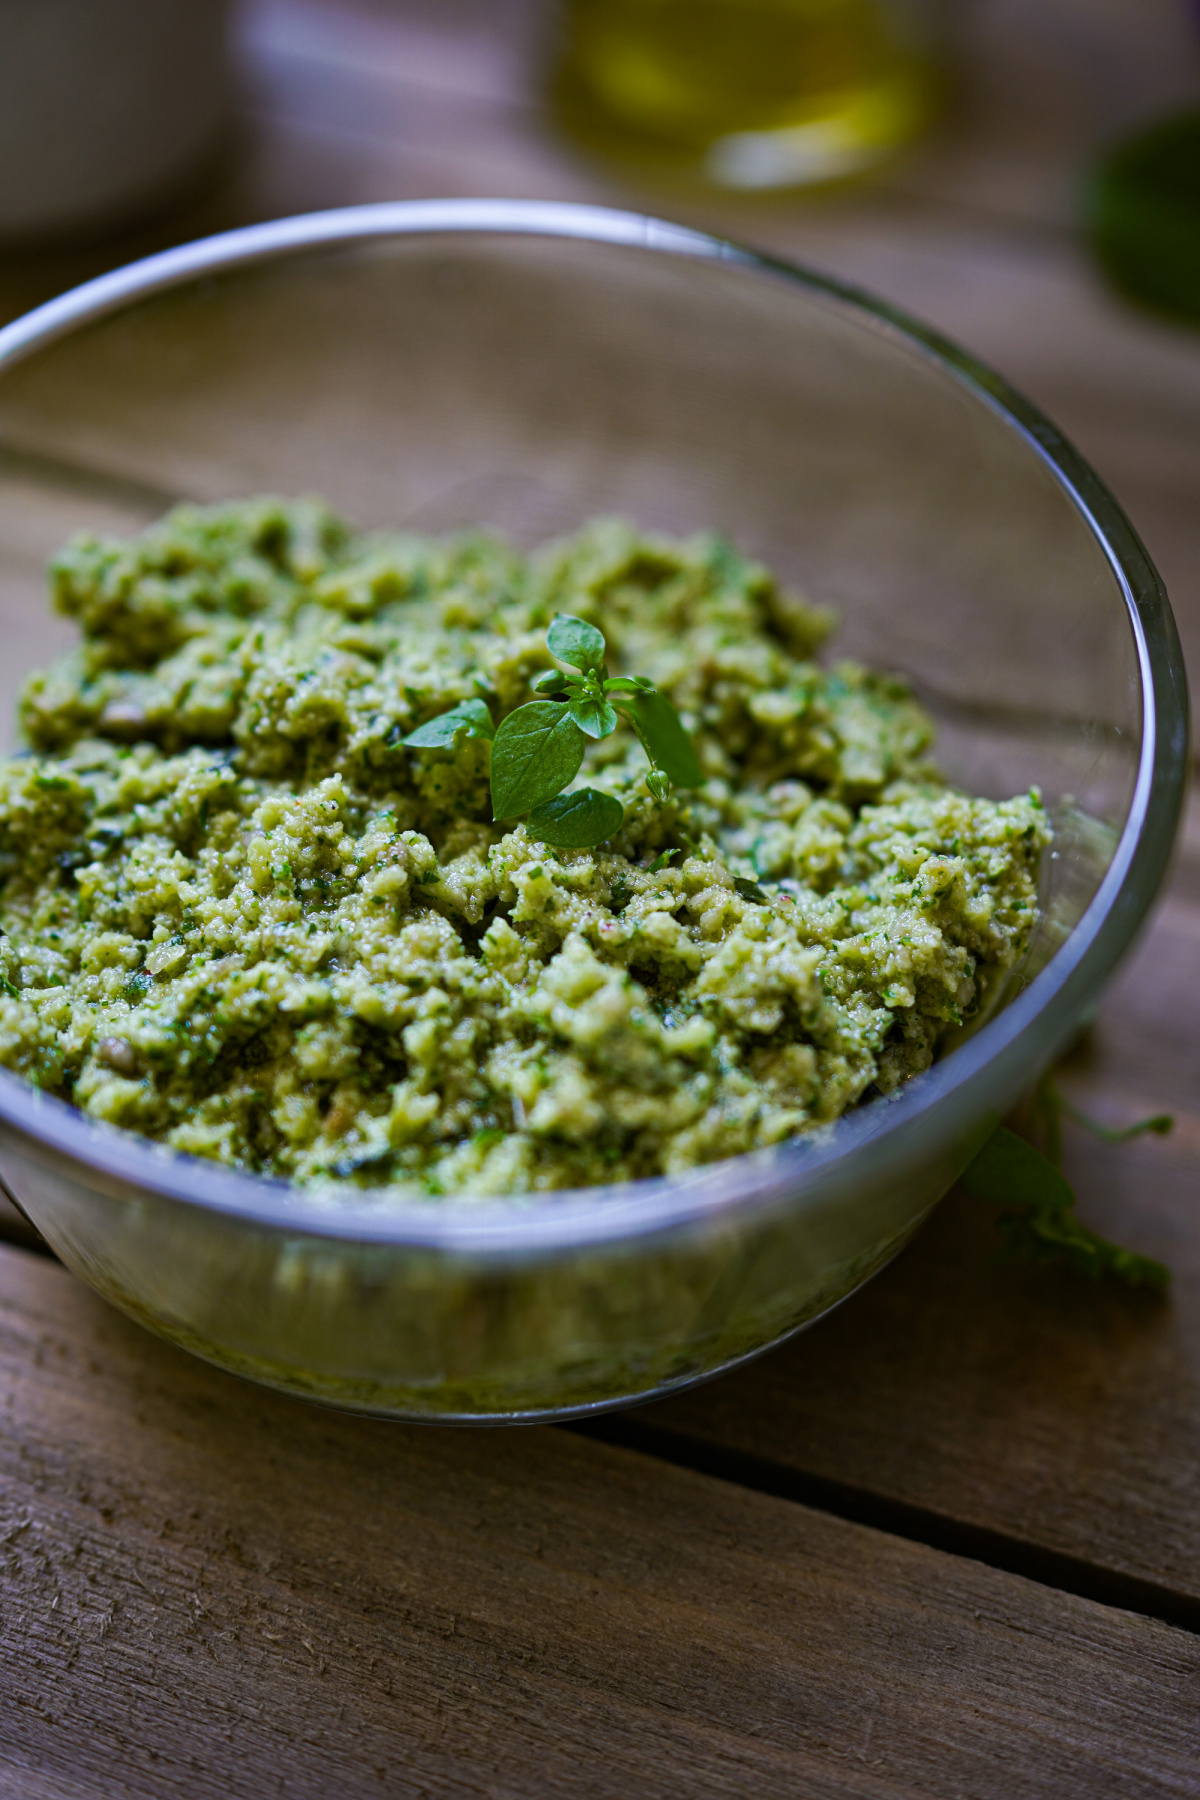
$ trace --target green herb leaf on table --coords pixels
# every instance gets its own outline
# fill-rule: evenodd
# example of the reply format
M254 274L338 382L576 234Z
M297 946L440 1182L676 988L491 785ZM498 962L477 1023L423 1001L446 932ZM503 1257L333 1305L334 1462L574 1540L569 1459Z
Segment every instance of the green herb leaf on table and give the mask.
M582 763L587 738L560 703L535 700L509 714L495 734L492 753L491 790L494 815L498 819L516 818L551 799L573 780Z
M570 716L579 727L588 737L598 740L612 734L617 729L618 717L613 708L601 696L589 695L582 698L573 699L568 708Z
M590 848L612 837L622 826L625 810L614 797L592 788L584 788L559 795L531 811L527 823L528 834L536 840L561 848Z
M401 740L404 745L415 748L453 748L460 737L473 737L491 740L495 734L490 711L482 699L470 698L421 725Z
M551 654L559 660L584 672L599 670L603 665L606 653L606 643L602 634L596 627L573 615L557 614L552 621L547 634L547 646Z
M1012 1247L1038 1260L1060 1262L1095 1278L1108 1273L1130 1284L1163 1290L1169 1282L1169 1272L1162 1264L1116 1246L1084 1227L1074 1215L1075 1192L1059 1169L1028 1142L1004 1126L998 1127L960 1179L965 1192L1003 1207L997 1225Z
M1094 249L1113 282L1132 298L1200 323L1200 109L1193 108L1136 133L1109 152L1090 177L1085 197L1087 223Z

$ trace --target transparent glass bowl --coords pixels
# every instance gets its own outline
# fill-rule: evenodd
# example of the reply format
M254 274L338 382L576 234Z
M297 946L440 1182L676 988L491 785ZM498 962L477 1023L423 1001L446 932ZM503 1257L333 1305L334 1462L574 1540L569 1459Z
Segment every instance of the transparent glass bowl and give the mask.
M627 214L571 206L459 201L360 208L255 227L169 253L87 285L0 332L0 603L7 635L0 703L53 643L37 563L73 527L144 523L174 499L318 491L360 523L440 530L481 521L530 543L607 510L671 532L716 525L843 616L839 651L907 674L939 722L941 765L964 788L999 797L1039 783L1057 826L1037 939L1001 1010L918 1079L816 1137L669 1179L519 1201L387 1205L357 1191L335 1200L184 1157L98 1124L0 1072L0 1174L65 1263L132 1315L198 1354L271 1385L340 1405L400 1417L474 1423L565 1416L669 1392L758 1352L836 1305L902 1247L1010 1105L1079 1028L1148 908L1170 853L1188 765L1183 665L1164 591L1134 533L1094 475L1046 421L973 360L888 308L828 281L696 233Z

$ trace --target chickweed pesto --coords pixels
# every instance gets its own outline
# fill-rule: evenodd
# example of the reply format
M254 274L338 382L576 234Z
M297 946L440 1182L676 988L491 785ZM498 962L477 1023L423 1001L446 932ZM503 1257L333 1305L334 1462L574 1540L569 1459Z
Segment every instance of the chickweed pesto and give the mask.
M358 535L317 502L259 499L207 509L179 508L135 540L78 538L51 565L53 600L82 630L77 650L27 683L20 714L27 750L0 763L0 1062L95 1117L222 1163L312 1183L336 1178L423 1194L513 1194L670 1173L788 1139L905 1080L929 1065L946 1033L970 1017L1028 942L1048 821L1036 793L997 803L954 792L927 761L932 727L899 678L813 660L832 622L715 535L675 541L604 519L527 557L489 536ZM580 782L620 803L620 829L590 849L559 849L492 815L489 731L421 731L456 707L498 729L516 709L563 685L546 634L557 613L598 628L613 676L647 680L673 704L698 758L703 785L663 792L628 721L588 744Z

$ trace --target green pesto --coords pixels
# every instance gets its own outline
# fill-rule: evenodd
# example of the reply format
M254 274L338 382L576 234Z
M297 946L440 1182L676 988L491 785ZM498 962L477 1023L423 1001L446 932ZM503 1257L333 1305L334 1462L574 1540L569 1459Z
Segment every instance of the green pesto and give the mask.
M831 622L717 537L672 541L605 519L526 558L495 538L355 534L318 502L260 499L203 510L183 507L133 541L78 539L51 566L55 604L81 625L79 649L27 683L20 716L28 750L0 765L0 1063L101 1119L233 1166L313 1182L339 1179L421 1195L523 1193L674 1172L774 1143L825 1122L922 1070L1022 953L1035 916L1038 863L1050 831L1036 793L997 804L954 792L927 762L931 725L898 678L813 660ZM452 706L482 698L497 726L548 669L547 624L560 611L602 628L613 672L645 675L670 697L691 734L707 781L660 804L645 785L646 755L627 726L589 748L579 780L621 800L621 832L594 850L555 851L491 820L486 735L412 748L403 739Z

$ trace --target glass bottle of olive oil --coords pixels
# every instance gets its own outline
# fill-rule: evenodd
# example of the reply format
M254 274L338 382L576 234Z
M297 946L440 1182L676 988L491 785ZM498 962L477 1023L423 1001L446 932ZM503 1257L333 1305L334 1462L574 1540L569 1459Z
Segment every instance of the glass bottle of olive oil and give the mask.
M695 168L717 186L766 189L839 179L871 167L919 131L934 107L938 0L565 0L557 96L568 128L603 148Z

